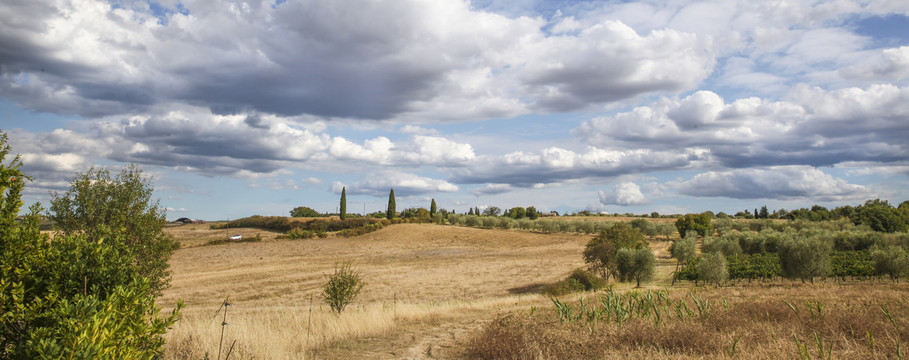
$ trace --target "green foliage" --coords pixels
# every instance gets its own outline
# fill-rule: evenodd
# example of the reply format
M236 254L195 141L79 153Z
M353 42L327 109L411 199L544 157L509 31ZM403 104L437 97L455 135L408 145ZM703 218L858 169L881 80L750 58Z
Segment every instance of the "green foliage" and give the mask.
M680 270L675 273L675 280L699 281L698 266L701 261L702 261L702 257L695 257L688 261L688 263Z
M526 209L522 207L515 207L510 209L505 212L505 216L515 219L521 219L525 217L526 215Z
M673 258L676 259L679 264L685 264L691 260L696 255L697 247L697 238L686 236L686 237L673 242L670 248L670 252Z
M588 242L583 253L584 260L593 269L600 272L605 279L618 274L617 253L621 248L639 249L647 247L647 243L642 234L637 230L624 223L616 223L611 227L603 229L599 234Z
M158 294L169 283L168 260L173 252L179 247L179 243L165 232L166 214L157 201L152 201L153 188L148 177L143 176L142 170L131 164L114 177L105 169L91 169L85 173L77 173L71 183L69 188L64 194L54 193L51 198L51 205L48 215L65 237L83 233L86 241L95 242L118 242L111 245L128 254L133 259L140 275L151 280L151 289Z
M606 280L597 276L593 273L582 269L575 269L566 279L542 288L541 293L551 296L559 296L571 293L586 291L590 291L602 289L606 286Z
M359 272L351 268L351 263L347 262L340 265L336 264L333 274L328 276L328 280L324 286L323 295L325 301L330 307L334 311L340 314L348 305L356 299L364 285L364 283Z
M91 231L71 231L59 234L52 240L39 231L41 207L35 204L22 222L16 219L22 203L21 196L26 178L20 171L21 163L18 156L7 164L0 165L0 358L43 359L76 358L109 358L152 359L160 356L164 342L161 335L177 321L181 304L166 317L158 318L160 310L155 304L154 293L161 285L144 276L142 264L136 260L136 254L146 254L129 248L135 239L124 225L126 221L104 207L121 205L122 198L106 199L109 203L99 210L91 207L105 201L98 199L84 210L64 205L58 209L71 211L65 219L67 229L80 223L72 219L84 211L111 215L102 221L94 222ZM5 134L0 134L0 164L10 152ZM140 204L123 212L143 215ZM82 197L59 197L74 206ZM157 218L149 215L145 220L154 223ZM121 225L115 232L110 224ZM133 225L139 228L149 224ZM136 187L141 191L145 185ZM170 256L165 251L161 256Z
M540 213L535 207L531 206L526 208L526 217L531 220L535 220L540 217Z
M756 279L772 279L776 277L782 276L782 272L779 255L775 253L758 253L756 254L734 255L726 257L727 267L730 279L736 280L743 279L753 280Z
M727 236L717 238L713 238L709 237L704 239L703 253L720 252L725 256L738 255L742 254L742 249L737 239Z
M892 246L884 248L876 248L871 251L871 256L874 264L874 268L878 275L888 275L894 281L898 281L899 278L909 276L909 251L897 246Z
M868 200L858 211L857 218L858 224L868 225L873 231L888 232L906 232L909 227L909 219L902 211L892 206L885 200L873 199L875 200Z
M635 281L639 288L642 281L648 281L652 279L654 275L656 265L656 261L653 253L648 247L638 248L639 249L623 248L619 249L616 256L617 269L620 277L623 281Z
M677 220L675 224L679 234L686 234L689 230L696 231L701 237L711 235L712 228L711 225L711 216L705 212L700 214L687 214Z
M490 206L483 210L482 214L485 216L497 216L501 213L501 209L499 207L495 206Z
M346 219L347 217L347 208L346 191L346 187L342 187L342 191L340 200L339 211L339 216L342 221Z
M132 284L115 287L105 299L94 294L86 295L79 294L71 298L63 298L52 308L45 313L45 321L54 325L34 328L24 342L16 346L10 355L34 359L60 359L67 358L90 359L158 359L164 344L162 335L179 320L179 311L183 306L181 302L167 317L157 318L161 310L155 304L154 297L148 296L150 285L148 279L141 279Z
M430 212L430 216L434 217L437 212L437 207L435 199L432 199L431 201Z
M813 282L815 277L823 277L829 274L830 270L830 262L829 258L832 248L832 244L818 236L801 236L801 235L783 242L780 246L779 252L783 274L789 278L797 278L803 280L809 280Z
M389 196L386 212L386 217L389 221L390 220L394 219L396 215L396 205L394 192L393 187L390 191Z
M316 211L308 207L304 206L299 206L301 207L296 207L290 211L290 217L322 217L322 215Z
M709 283L713 283L719 286L721 282L727 280L729 276L727 265L726 256L719 252L712 252L705 255L697 267L698 273L698 277L702 280Z
M831 266L831 270L830 275L844 279L846 276L866 278L875 275L875 269L870 250L862 250L860 251L833 251L830 258Z

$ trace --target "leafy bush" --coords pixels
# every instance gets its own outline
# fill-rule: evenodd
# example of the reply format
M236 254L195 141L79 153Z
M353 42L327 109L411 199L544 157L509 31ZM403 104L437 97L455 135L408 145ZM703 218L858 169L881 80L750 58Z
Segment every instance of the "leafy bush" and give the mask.
M709 283L713 283L719 286L721 282L726 280L730 276L727 267L726 256L719 252L712 252L705 255L697 267L699 279Z
M142 170L131 164L114 177L107 170L93 168L84 173L77 173L71 182L68 190L64 194L52 193L48 218L55 222L57 228L65 236L84 235L85 241L96 242L105 242L118 241L117 247L128 254L136 264L139 275L150 279L153 292L158 293L169 283L168 260L173 252L179 247L179 243L164 231L166 220L166 213L152 197L153 189L150 178L144 176Z
M775 253L760 253L758 254L752 254L734 255L726 257L729 278L734 280L747 279L750 281L756 279L772 279L782 275L779 255Z
M717 238L705 238L704 242L703 251L705 253L720 252L725 256L738 255L742 254L742 249L737 240L738 239L728 236Z
M830 275L843 279L847 276L866 278L875 275L875 269L870 250L864 250L860 251L833 251L830 258L831 264L831 270Z
M296 207L290 211L290 217L323 217L320 213L308 207L304 206L299 206L301 207Z
M166 263L171 252L163 251L155 254L163 259L141 259L150 249L130 249L138 240L130 229L154 229L155 210L144 220L153 222L132 227L110 228L127 220L114 218L96 222L90 232L75 231L59 234L52 239L39 232L41 207L35 204L22 222L17 219L26 178L20 171L22 165L18 156L9 163L0 165L0 358L43 359L74 358L123 358L152 359L160 356L164 341L161 335L177 321L181 303L169 316L158 318L160 310L155 304L155 293L163 284L146 276L149 264ZM82 210L69 207L81 202L83 191L63 195L60 210L71 210L64 225L68 229L85 227L78 219ZM5 134L0 133L0 164L10 151ZM114 202L109 209L85 208L87 212L114 214L123 203ZM100 190L94 194L108 198L135 199L136 194L108 194ZM140 181L136 184L141 188L148 184ZM104 241L94 238L104 233ZM117 191L132 191L113 187Z
M351 263L348 262L340 265L336 265L334 273L328 276L328 280L324 286L323 295L325 301L330 307L334 311L340 314L350 303L354 301L365 284L361 278L361 274L358 271L351 269Z

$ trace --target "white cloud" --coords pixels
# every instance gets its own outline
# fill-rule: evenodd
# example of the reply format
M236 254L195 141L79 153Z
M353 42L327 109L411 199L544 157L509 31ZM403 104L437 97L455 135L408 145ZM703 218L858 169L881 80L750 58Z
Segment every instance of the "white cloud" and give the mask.
M726 104L717 95L704 91L698 92L682 100L662 99L647 106L638 107L630 111L592 119L573 131L592 145L622 148L650 148L658 151L694 147L704 148L709 157L728 167L804 164L819 166L831 165L845 161L895 161L909 157L909 148L903 140L909 135L909 127L904 126L909 119L909 89L881 83L863 88L848 88L829 90L803 85L795 87L786 100L773 101L757 98L745 98Z
M649 204L649 200L642 194L641 189L638 185L632 182L624 182L616 185L612 192L600 191L598 192L599 200L602 205L619 205L623 206L638 205L644 205Z
M394 188L396 196L409 196L442 192L456 192L460 189L455 185L443 180L429 178L414 174L399 172L385 171L373 175L361 182L348 185L347 190L349 194L362 194L382 197L388 195L390 189ZM338 188L338 193L340 183L335 183L332 188Z
M909 45L896 48L890 48L884 49L871 56L864 62L841 69L840 73L843 77L864 80L896 81L909 77Z
M726 171L713 171L699 174L688 180L673 185L683 195L702 197L726 197L740 199L804 199L810 201L838 201L867 199L875 195L866 186L851 184L842 179L834 177L810 166L793 165L762 168L741 169Z

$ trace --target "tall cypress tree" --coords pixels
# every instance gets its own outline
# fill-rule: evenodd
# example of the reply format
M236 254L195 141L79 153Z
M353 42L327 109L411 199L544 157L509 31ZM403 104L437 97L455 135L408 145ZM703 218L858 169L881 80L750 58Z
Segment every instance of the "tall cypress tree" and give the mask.
M434 216L437 211L437 207L436 203L434 199L432 199L430 209L430 216Z
M346 187L342 187L342 192L340 200L340 219L345 221L346 217Z
M394 192L393 187L390 191L387 209L386 215L388 220L394 219L396 212L396 208Z

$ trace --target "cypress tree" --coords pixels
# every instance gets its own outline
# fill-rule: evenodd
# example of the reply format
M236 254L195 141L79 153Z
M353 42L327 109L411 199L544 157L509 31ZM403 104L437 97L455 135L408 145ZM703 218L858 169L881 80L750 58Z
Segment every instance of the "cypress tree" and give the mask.
M474 215L474 213L473 208L470 208L468 214L469 215Z
M394 192L393 187L390 191L387 209L386 213L387 219L391 220L394 219L396 212L396 208Z
M342 192L340 200L340 219L345 221L346 217L346 187L342 187Z
M434 216L435 215L437 211L437 207L436 203L434 199L432 199L430 209L430 216Z

